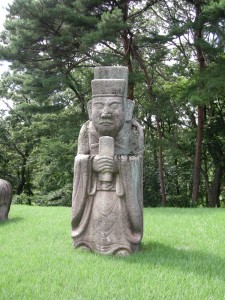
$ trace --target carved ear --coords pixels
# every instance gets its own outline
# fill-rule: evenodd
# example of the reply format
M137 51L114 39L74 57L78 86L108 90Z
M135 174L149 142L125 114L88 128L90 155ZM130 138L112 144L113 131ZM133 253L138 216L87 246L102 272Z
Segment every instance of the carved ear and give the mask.
M90 122L92 119L92 100L90 100L89 102L88 100L87 106L89 118Z
M126 103L126 121L128 121L132 120L133 113L134 107L134 102L132 100L128 99L127 100L125 103Z

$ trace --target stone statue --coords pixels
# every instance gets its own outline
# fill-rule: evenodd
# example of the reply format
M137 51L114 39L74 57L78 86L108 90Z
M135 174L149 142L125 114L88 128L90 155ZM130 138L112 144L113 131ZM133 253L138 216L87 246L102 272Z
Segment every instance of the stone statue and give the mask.
M96 67L94 73L94 79L92 83L92 100L88 103L89 119L81 128L78 141L78 152L75 158L72 204L72 235L74 246L104 254L127 255L133 252L139 251L143 232L143 180L142 176L143 166L143 151L144 147L143 136L143 130L139 123L132 118L134 103L127 98L128 67Z
M12 189L11 185L8 181L1 179L0 180L0 221L3 221L8 219L8 215L10 208L10 207L12 200Z

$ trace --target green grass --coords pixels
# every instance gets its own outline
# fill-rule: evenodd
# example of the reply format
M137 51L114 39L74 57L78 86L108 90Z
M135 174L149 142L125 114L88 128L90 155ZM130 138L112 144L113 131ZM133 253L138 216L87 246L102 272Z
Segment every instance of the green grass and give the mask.
M152 208L145 209L145 226L142 251L129 257L121 258L88 253L73 249L70 234L70 209L62 207L33 207L17 205L12 205L10 213L10 221L0 223L0 300L40 299L44 300L51 299L122 299L172 299L186 299L197 300L201 299L216 300L225 299L225 209L204 209Z

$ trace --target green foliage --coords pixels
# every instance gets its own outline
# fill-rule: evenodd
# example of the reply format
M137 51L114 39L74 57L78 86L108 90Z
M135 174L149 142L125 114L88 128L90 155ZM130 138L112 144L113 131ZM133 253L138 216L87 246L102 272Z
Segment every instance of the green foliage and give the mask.
M151 151L146 149L144 157L143 174L143 190L144 206L146 207L150 206L152 207L156 207L161 205L161 201L159 180L157 162L153 160L153 153L151 153Z
M76 150L76 142L81 125L87 118L86 103L90 100L91 94L92 67L99 65L127 65L130 71L129 82L129 96L135 99L135 115L145 129L144 200L146 206L159 206L161 202L159 178L159 146L162 150L164 183L168 206L190 206L197 125L196 106L204 106L205 114L199 201L200 205L218 205L224 203L224 155L225 151L224 124L224 72L225 68L224 63L224 0L213 1L169 1L93 0L59 1L55 0L35 1L15 0L9 8L4 30L1 35L0 58L12 62L12 72L1 77L0 96L14 103L7 116L2 112L0 123L0 175L12 183L21 203L26 203L22 195L29 195L31 203L45 205L70 204L73 161ZM204 60L204 68L200 67L199 59ZM197 15L196 5L200 5L200 14ZM217 189L219 195L210 196Z
M128 28L126 24L124 23L123 19L123 15L122 11L118 8L116 8L111 12L104 12L101 16L101 21L98 25L98 28L102 35L102 36L106 36L111 39L113 39L110 41L115 41L115 40L122 29L126 29ZM109 25L110 23L110 27Z
M11 77L6 77L3 82L6 96L11 97L13 94L14 106L6 117L1 120L2 133L0 141L0 145L2 148L2 153L7 153L5 160L4 174L3 178L7 178L9 173L11 177L10 181L14 188L14 193L19 195L15 198L16 203L26 203L23 195L29 195L29 203L43 204L47 204L54 200L54 193L58 193L57 200L59 204L69 205L71 201L71 190L72 172L74 155L76 150L75 143L77 139L80 125L83 121L83 116L79 109L79 102L75 105L71 105L69 99L71 96L68 91L57 93L53 96L46 98L45 103L39 102L35 99L29 98L33 95L29 93L29 81L31 77L25 76L22 77L29 80L23 82L16 76L13 81ZM47 197L45 202L39 201L39 195L49 195L49 201Z
M202 105L206 104L214 98L223 96L225 92L224 81L225 72L224 69L225 65L225 61L222 57L218 62L218 64L213 63L208 66L206 70L200 72L196 72L195 76L192 76L186 86L186 90L184 90L184 96L188 97L190 102L194 105Z

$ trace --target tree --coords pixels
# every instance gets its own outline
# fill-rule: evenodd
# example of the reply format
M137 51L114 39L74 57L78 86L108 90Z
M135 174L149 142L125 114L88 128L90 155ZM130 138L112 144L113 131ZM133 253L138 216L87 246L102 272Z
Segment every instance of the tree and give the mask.
M59 124L64 124L67 116L70 120L69 111L73 111L76 133L82 119L86 114L86 104L90 97L90 82L92 78L91 70L93 66L117 64L127 65L130 71L129 84L129 98L136 100L136 113L145 130L146 142L146 160L151 165L145 166L145 194L153 200L146 200L146 204L159 205L159 184L161 191L161 204L189 206L192 190L194 204L220 206L220 194L223 187L224 165L221 160L224 156L224 139L223 135L224 113L224 1L177 0L143 1L120 0L116 1L100 0L83 0L71 1L63 0L33 1L15 0L10 7L5 32L2 33L2 45L0 49L0 58L10 60L15 73L8 83L7 98L13 98L15 106L7 122L11 126L17 112L21 117L15 127L10 129L12 133L18 127L20 133L26 130L22 126L24 117L30 115L30 122L27 129L33 130L32 143L28 159L33 176L32 183L42 194L51 193L60 194L61 187L69 182L70 174L66 171L65 182L59 177L70 161L66 159L63 164L56 161L58 154L64 150L69 153L74 141L69 139L66 144L61 143L62 137L59 132L66 135L74 130L59 130ZM52 120L52 126L45 126L48 118ZM54 162L48 162L48 154L52 156ZM193 176L193 164L194 156L196 161ZM149 179L148 172L151 172L152 183ZM2 127L7 128L5 118ZM58 189L53 188L60 182ZM197 140L195 149L192 145ZM47 179L43 181L43 173Z
M63 92L56 92L45 100L45 103L39 101L35 98L36 94L31 86L32 78L28 74L12 75L8 74L2 81L2 93L14 103L7 116L1 119L2 134L0 141L0 146L4 148L9 159L11 152L13 155L13 160L7 160L5 169L9 170L13 179L14 187L17 186L16 191L16 195L26 194L31 204L31 196L41 194L45 196L41 203L48 203L48 198L46 201L46 195L50 193L49 185L51 181L51 200L55 200L54 194L65 193L64 185L72 184L72 176L73 154L75 151L75 141L78 135L78 129L83 120L84 116L80 110L79 100L73 103L74 96L69 89ZM63 201L64 204L70 204L70 198L67 191ZM49 165L52 171L45 174L47 165Z
M136 18L140 18L141 14L157 1L142 3L141 2L137 10L134 5L136 1L120 1L116 2L102 1L78 1L71 6L66 1L61 3L61 5L52 5L57 1L50 1L45 4L41 2L32 3L28 2L24 5L23 1L16 0L10 8L10 19L6 25L5 39L7 46L2 48L2 55L6 58L10 59L14 62L13 67L18 68L18 66L27 73L32 69L33 76L32 74L32 85L36 88L30 92L42 103L46 99L56 90L65 88L65 84L72 89L82 104L82 111L85 112L83 99L80 95L80 89L77 88L76 69L82 63L86 63L90 64L90 55L92 61L99 63L107 64L110 56L116 61L128 66L131 76L129 87L129 98L133 100L134 86L134 82L132 78L134 51L131 26ZM99 59L99 52L95 46L101 42L101 49L104 49L104 61ZM76 45L76 51L74 51L74 45ZM108 26L109 21L111 26ZM18 38L15 38L15 33Z
M224 32L222 28L224 21L224 2L219 0L217 4L212 1L207 2L203 1L162 1L152 9L160 22L160 29L163 34L155 32L152 38L152 41L165 43L171 47L169 53L175 54L174 61L174 72L176 70L176 75L186 76L189 80L189 84L186 85L186 93L185 97L191 103L198 106L197 121L192 124L197 127L197 132L193 186L192 200L195 206L197 204L198 192L200 180L200 170L202 153L202 148L204 124L204 117L207 105L213 101L217 101L215 97L207 87L209 83L205 76L206 72L213 66L218 69L219 65L223 65L223 60L224 50L222 46L224 39ZM220 75L218 84L213 87L220 90ZM209 71L210 77L213 81L213 75ZM224 76L224 71L217 73ZM218 177L222 178L220 172L218 172ZM179 67L176 60L179 59Z

